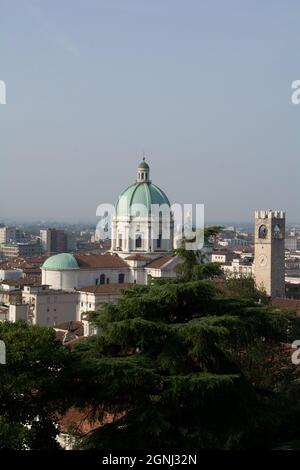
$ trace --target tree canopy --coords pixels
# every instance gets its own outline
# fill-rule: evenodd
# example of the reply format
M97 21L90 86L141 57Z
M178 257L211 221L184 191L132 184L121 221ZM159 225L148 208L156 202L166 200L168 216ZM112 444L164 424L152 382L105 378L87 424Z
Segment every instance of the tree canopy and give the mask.
M187 254L189 268L181 278L152 280L149 285L140 285L124 290L116 304L108 304L91 315L98 333L81 341L71 350L56 341L54 331L47 328L29 325L24 322L0 323L0 339L5 341L7 348L7 365L0 365L0 449L57 449L60 445L56 442L58 417L71 407L86 411L93 426L89 432L73 430L76 440L76 449L172 449L177 448L196 449L234 449L273 448L290 439L299 439L300 409L297 398L299 391L299 370L292 365L288 348L292 340L300 337L299 319L291 312L283 312L271 306L261 292L257 290L253 280L244 278L227 280L219 275L219 266L212 263L199 265L193 255ZM107 414L111 416L110 420L102 421Z
M273 410L276 404L278 427L282 422L278 416L285 415L276 393L280 380L271 377L271 384L258 374L257 351L260 360L266 361L269 356L263 357L264 352L286 340L286 330L290 321L297 322L292 314L283 313L269 306L260 305L253 299L224 298L211 281L197 280L186 282L173 281L154 283L149 286L136 287L126 291L115 305L109 305L95 314L93 320L99 331L97 335L80 344L75 354L77 358L77 385L75 401L78 407L91 406L94 419L100 419L104 412L114 413L117 419L83 436L79 436L78 443L79 448L175 448L246 448L251 445L266 446L270 444L271 434L267 434L261 439L262 430L269 430L274 419Z
M54 330L37 326L29 326L26 322L19 321L15 323L4 322L0 324L0 338L5 342L7 354L6 365L0 365L0 448L11 449L56 449L58 445L55 439L57 432L55 425L57 413L64 410L67 405L65 395L66 390L68 386L64 376L70 357L68 350L55 340Z

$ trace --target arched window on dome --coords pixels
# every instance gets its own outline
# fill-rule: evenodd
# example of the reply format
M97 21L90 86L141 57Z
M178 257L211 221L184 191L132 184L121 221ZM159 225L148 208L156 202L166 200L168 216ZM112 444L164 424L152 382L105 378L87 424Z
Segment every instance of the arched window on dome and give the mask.
M100 277L100 283L101 285L105 284L105 274L101 274Z
M135 248L141 248L142 246L142 237L139 233L137 236L136 234Z

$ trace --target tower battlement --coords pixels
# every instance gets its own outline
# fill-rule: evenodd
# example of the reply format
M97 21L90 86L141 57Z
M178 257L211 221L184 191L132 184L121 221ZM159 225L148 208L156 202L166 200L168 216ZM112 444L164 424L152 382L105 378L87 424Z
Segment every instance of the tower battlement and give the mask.
M255 211L255 219L270 219L274 218L281 219L285 219L285 212L281 210L260 210L258 211L259 210Z

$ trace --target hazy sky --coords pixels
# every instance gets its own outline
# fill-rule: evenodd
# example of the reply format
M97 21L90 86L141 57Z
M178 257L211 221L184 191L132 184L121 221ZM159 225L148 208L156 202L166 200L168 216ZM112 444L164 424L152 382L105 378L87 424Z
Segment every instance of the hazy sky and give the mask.
M255 208L281 208L287 211L288 221L300 221L300 158L299 151L300 129L300 107L291 103L291 82L300 78L300 0L0 0L0 78L7 84L7 105L0 105L0 217L63 217L92 218L100 202L114 202L119 193L135 179L136 167L144 150L150 163L152 180L164 189L172 202L205 203L206 220L251 220Z

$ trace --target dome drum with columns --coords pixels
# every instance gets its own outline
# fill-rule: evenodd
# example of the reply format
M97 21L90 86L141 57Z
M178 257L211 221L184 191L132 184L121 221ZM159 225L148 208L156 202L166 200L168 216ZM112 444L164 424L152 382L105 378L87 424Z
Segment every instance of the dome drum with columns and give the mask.
M145 253L152 258L173 252L174 223L170 207L170 203L165 193L157 186L151 182L149 165L143 160L137 168L137 178L135 183L130 186L120 195L115 208L115 214L112 223L112 247L111 251L122 257L126 257L131 254Z

